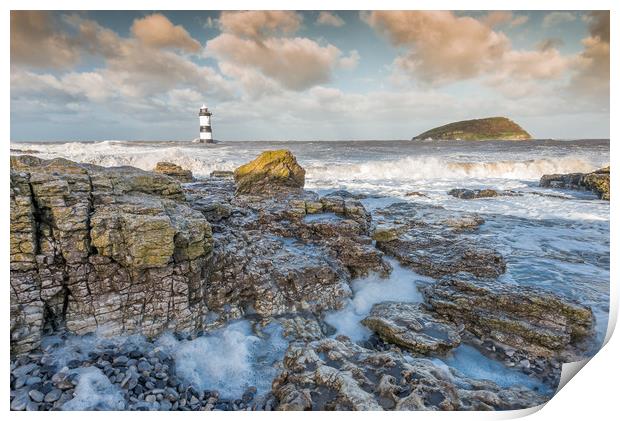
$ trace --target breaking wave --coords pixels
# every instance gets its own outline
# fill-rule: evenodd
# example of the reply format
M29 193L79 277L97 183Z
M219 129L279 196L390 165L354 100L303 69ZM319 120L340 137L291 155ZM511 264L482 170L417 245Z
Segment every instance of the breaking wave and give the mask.
M336 148L328 159L320 159L311 149L296 154L300 163L306 170L307 179L315 181L336 180L378 180L473 179L508 179L531 180L538 179L544 174L592 171L600 167L600 162L593 162L600 158L590 154L557 157L533 158L521 154L513 160L497 160L502 156L494 153L487 156L473 155L465 158L457 151L446 151L447 155L431 154L408 156L396 159L378 159L372 156L349 156L350 150ZM247 146L234 144L212 146L180 145L169 142L159 142L102 141L93 143L77 142L45 144L12 144L15 153L19 150L45 158L62 157L76 161L105 166L132 166L151 171L159 161L169 161L190 170L198 177L208 176L212 170L231 170L257 156L260 151L271 148L268 144ZM394 156L395 150L385 149L386 156Z
M408 157L402 159L387 161L374 161L358 164L350 164L331 166L322 166L310 167L307 173L310 178L317 179L350 179L367 180L384 179L407 180L436 179L487 178L495 178L533 180L538 179L544 174L582 172L589 172L599 168L594 164L581 158L567 157L548 159L537 159L518 161L472 162L455 162L436 157Z

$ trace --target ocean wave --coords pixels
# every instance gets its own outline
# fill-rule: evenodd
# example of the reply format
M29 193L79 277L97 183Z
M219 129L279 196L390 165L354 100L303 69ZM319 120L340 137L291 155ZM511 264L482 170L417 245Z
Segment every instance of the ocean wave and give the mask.
M515 161L510 160L489 162L457 162L442 158L425 156L427 157L410 157L387 161L373 161L362 163L335 165L320 165L312 166L307 169L308 177L314 179L336 179L383 180L387 179L398 180L447 179L473 178L480 179L489 178L535 180L546 174L580 172L589 172L597 169L597 165L583 158L573 157L550 158Z
M493 160L497 155L463 158L447 155L430 155L410 156L390 160L369 158L364 162L362 156L348 156L347 148L333 151L339 158L330 162L321 161L309 150L297 158L306 171L307 179L315 181L338 180L397 180L409 181L433 179L500 179L535 180L546 174L558 173L587 172L600 168L600 162L594 162L598 157L587 154L526 159L521 155L522 160ZM104 166L132 166L151 171L159 161L171 162L190 170L198 177L208 176L212 170L231 170L254 158L260 151L247 149L236 145L210 147L191 145L173 145L161 143L131 142L110 140L90 143L83 142L44 144L12 144L16 147L37 150L36 155L45 158L62 157L76 161ZM393 151L385 150L393 156ZM486 158L486 161L473 161ZM270 149L267 144L263 149Z

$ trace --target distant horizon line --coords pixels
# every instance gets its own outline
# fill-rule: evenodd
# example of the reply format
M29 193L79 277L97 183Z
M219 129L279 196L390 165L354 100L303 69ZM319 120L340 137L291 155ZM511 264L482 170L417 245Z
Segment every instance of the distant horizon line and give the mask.
M198 143L193 140L175 139L102 139L98 140L90 139L48 139L10 140L10 144L17 143L35 144L40 143L70 143L74 142L79 143L116 142L143 142L147 143L168 142L175 142L202 145L237 142L287 142L291 143L296 142L392 142L403 141L420 143L441 142L452 142L471 143L501 141L506 142L523 142L553 140L558 141L572 141L583 140L587 141L610 140L610 137L582 137L576 138L543 137L520 140L491 139L487 140L468 140L448 139L425 140L401 139L309 139L262 139L244 140L240 139L218 140L216 139L214 143Z

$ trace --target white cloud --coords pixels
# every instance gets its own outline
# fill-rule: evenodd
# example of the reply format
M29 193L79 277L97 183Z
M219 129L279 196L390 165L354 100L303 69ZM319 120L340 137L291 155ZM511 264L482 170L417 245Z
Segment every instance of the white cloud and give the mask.
M327 26L340 27L344 25L345 23L343 19L339 17L336 13L327 11L321 11L318 16L316 22L317 25L323 25Z
M576 17L574 13L570 12L562 11L555 11L547 14L543 19L543 24L542 22L543 27L547 28L555 26L563 23L575 21Z

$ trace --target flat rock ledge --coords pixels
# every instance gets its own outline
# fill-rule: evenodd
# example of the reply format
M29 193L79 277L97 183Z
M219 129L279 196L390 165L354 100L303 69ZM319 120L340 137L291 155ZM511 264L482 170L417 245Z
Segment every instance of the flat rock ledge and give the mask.
M459 345L461 340L458 327L449 322L439 320L426 310L419 304L392 302L384 302L373 306L369 315L361 323L376 333L384 340L421 354L439 353L447 351Z
M468 274L460 274L447 277L432 285L425 287L422 291L426 302L434 312L457 323L463 323L466 329L481 338L488 338L527 352L533 356L552 357L560 357L563 352L578 348L584 339L592 335L594 320L592 310L588 307L536 288L522 286L517 287L490 279L480 279Z

